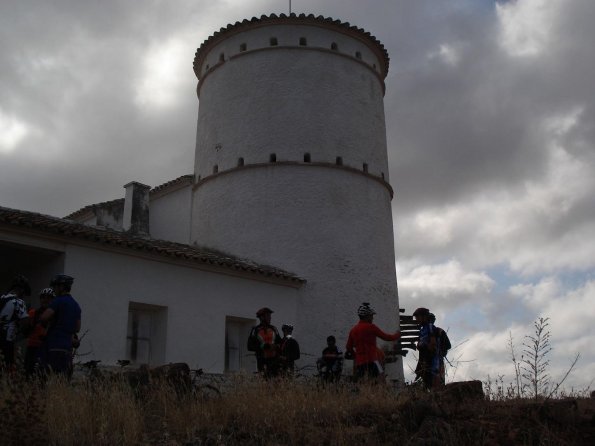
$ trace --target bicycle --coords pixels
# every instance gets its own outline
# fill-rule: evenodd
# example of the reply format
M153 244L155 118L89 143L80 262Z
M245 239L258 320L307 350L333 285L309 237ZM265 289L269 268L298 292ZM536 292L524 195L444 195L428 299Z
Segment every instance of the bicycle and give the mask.
M200 382L207 379L211 379L211 377L207 377L204 372L201 367L201 369L190 369L191 392L194 397L201 400L208 400L217 399L221 397L221 391L215 386L209 382Z

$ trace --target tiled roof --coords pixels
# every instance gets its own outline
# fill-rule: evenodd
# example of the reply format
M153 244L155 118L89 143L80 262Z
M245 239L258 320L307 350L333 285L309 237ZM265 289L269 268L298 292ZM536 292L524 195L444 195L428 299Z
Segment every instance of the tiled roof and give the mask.
M121 198L112 200L88 205L64 217L66 219L76 219L81 216L85 214L86 212L94 210L96 208L113 207L111 206L122 204L122 206L124 202L124 198Z
M288 15L284 14L277 15L276 14L262 15L260 18L254 17L250 20L246 19L241 22L230 24L216 32L203 42L196 52L196 56L194 60L194 70L196 75L200 80L200 73L198 72L202 59L211 47L223 39L229 34L236 32L240 32L252 26L259 26L273 24L299 24L323 26L334 28L341 32L350 34L368 40L382 54L385 67L384 76L388 71L390 58L383 44L373 35L361 28L352 25L348 22L344 22L327 17L292 13Z
M190 174L188 175L184 175L179 177L175 179L164 183L151 189L150 193L161 191L175 185L186 182L191 183L194 177L194 175Z
M64 217L64 218L69 219L76 219L81 216L85 214L86 212L94 210L96 208L101 208L113 206L113 205L123 203L124 199L122 198L88 205ZM166 191L165 190L171 187L182 183L187 182L191 184L194 177L191 173L190 175L184 175L177 178L164 183L151 189L150 192L152 194L156 192Z
M90 226L51 216L31 212L0 207L0 226L11 226L67 238L69 240L76 239L105 246L143 252L193 262L204 265L253 274L258 276L286 281L293 286L300 286L305 280L293 274L277 268L259 264L243 259L239 259L220 253L194 246L154 239L147 239L133 236L127 233Z

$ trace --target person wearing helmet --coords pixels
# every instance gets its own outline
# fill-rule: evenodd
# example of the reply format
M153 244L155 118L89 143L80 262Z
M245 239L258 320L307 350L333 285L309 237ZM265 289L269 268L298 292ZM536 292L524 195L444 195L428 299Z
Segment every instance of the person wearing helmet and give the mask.
M27 339L27 346L24 363L26 375L30 377L34 374L39 363L40 350L47 332L46 327L41 323L40 319L41 315L45 312L54 296L53 288L44 288L39 295L40 306L37 308L31 308L28 313L30 324L30 333Z
M15 343L19 330L24 330L29 324L28 315L26 309L26 305L23 299L24 296L29 296L31 291L28 280L23 275L18 275L13 279L9 292L0 297L0 355L1 353L0 363L3 367L12 368L15 360Z
M299 344L292 336L294 325L284 324L282 326L283 337L280 346L280 365L283 372L289 375L293 374L295 367L295 361L300 358L300 349Z
M419 340L417 344L418 356L418 363L415 370L416 376L416 381L422 380L425 388L429 390L437 387L442 384L441 375L441 362L440 349L437 340L435 328L431 321L430 310L426 308L420 307L415 310L413 315L420 328L420 333Z
M346 347L346 351L348 355L354 358L355 366L355 380L370 378L375 379L384 373L383 368L380 362L381 358L376 343L377 338L387 341L394 341L400 338L402 332L398 331L392 334L386 333L373 323L373 318L376 313L368 302L364 302L358 309L359 322L350 331Z
M255 352L258 372L262 373L266 378L276 376L279 371L279 357L281 338L276 327L271 324L271 315L274 311L267 307L263 307L257 311L256 316L259 318L260 324L252 328L248 340L248 350Z
M71 295L70 292L74 279L68 275L60 274L53 278L50 284L54 292L55 296L40 318L41 322L48 325L44 351L45 356L44 360L46 368L53 373L60 374L69 377L72 369L73 337L80 331L81 321L81 310L79 305Z

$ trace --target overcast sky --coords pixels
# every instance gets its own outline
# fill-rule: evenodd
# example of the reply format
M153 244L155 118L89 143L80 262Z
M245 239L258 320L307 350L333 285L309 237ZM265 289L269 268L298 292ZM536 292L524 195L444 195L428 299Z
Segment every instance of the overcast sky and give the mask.
M507 342L511 333L518 350L537 317L549 317L553 348L550 373L554 382L560 380L577 352L582 356L568 384L585 389L595 375L595 273L595 3L591 0L527 0L495 2L491 0L371 0L293 0L293 12L328 16L350 22L371 32L386 46L391 58L385 101L391 182L396 192L393 205L400 304L410 311L421 305L432 309L456 346L448 379L481 378L503 374L506 383L514 379ZM132 180L155 186L192 171L198 104L192 62L197 47L218 28L245 18L288 11L288 1L251 0L85 1L2 0L0 10L0 205L62 216L88 204L123 197L123 185Z

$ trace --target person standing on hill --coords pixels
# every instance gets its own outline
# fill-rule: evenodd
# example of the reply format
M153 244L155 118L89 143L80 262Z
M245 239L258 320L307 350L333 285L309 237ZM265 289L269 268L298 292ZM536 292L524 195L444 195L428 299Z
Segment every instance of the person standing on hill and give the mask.
M441 374L441 362L444 370L440 349L440 344L436 335L437 332L430 319L430 310L426 308L420 307L415 310L413 315L420 328L420 335L417 347L419 357L417 366L415 372L417 376L416 380L421 379L426 389L434 389L442 385Z
M30 295L31 291L28 279L22 275L17 275L12 281L10 289L8 293L0 297L0 368L12 369L15 361L15 344L19 331L24 329L29 325L29 321L25 303L22 297Z
M354 357L355 363L355 379L369 378L376 379L384 372L376 343L377 338L387 341L393 341L399 339L401 335L400 331L390 334L384 332L373 323L373 318L376 313L372 308L369 303L365 302L358 308L359 323L351 329L346 347L346 351L349 355Z
M271 315L274 311L267 307L263 307L257 311L256 316L259 318L260 324L252 328L248 340L247 350L255 352L258 371L268 378L269 377L277 376L279 371L279 359L281 338L276 327L271 324Z
M293 325L287 324L283 324L282 327L283 337L280 346L280 364L283 371L289 375L293 374L295 367L295 361L300 358L300 350L299 343L292 337L293 329Z
M50 284L53 289L55 297L41 316L41 322L48 325L45 347L45 363L49 370L53 373L70 377L72 368L72 361L73 341L81 326L81 308L70 293L74 278L64 274L59 274L53 278Z
M45 312L54 296L53 288L46 288L41 291L39 296L40 304L39 309L31 308L28 313L29 314L30 328L31 331L27 339L27 346L24 363L26 375L30 377L35 373L35 367L39 364L40 350L47 332L46 327L41 323L40 319L41 315Z
M448 351L450 350L452 346L449 338L445 330L435 325L436 318L433 313L429 313L429 322L433 325L436 339L438 344L439 349L440 375L440 384L445 386L445 375L446 371L445 362Z

